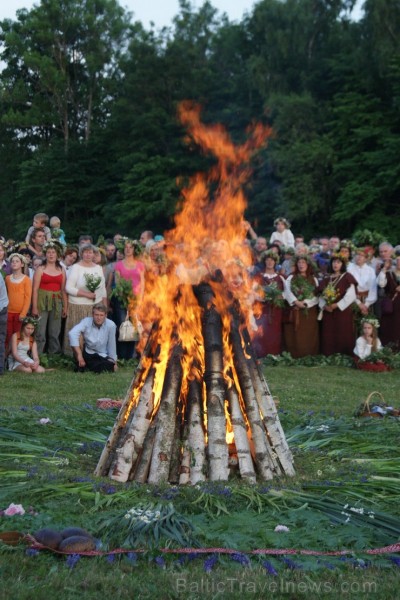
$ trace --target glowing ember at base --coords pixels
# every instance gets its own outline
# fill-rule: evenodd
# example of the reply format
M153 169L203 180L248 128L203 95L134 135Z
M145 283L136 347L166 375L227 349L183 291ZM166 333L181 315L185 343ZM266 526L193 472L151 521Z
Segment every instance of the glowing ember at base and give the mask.
M237 476L251 483L281 475L294 475L293 459L287 444L272 396L253 352L247 324L252 322L246 266L250 264L249 249L244 243L243 215L246 204L241 188L250 172L244 165L254 151L264 143L270 132L261 126L253 127L249 141L236 148L220 126L203 126L199 120L199 110L190 105L183 105L180 115L192 138L206 150L214 153L218 160L207 181L204 175L196 175L183 193L184 201L181 212L177 216L175 229L166 233L169 266L166 274L152 281L139 314L147 329L147 339L138 368L94 473L123 482L130 480L153 483L195 484L206 479L215 481ZM209 199L209 188L213 188L213 199Z

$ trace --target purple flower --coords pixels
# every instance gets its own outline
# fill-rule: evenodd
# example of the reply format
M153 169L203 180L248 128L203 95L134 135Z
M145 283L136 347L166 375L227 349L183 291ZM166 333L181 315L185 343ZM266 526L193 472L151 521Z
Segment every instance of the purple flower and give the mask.
M269 561L265 560L266 561L263 561L262 565L270 575L277 576L278 574L278 573L271 563Z
M108 554L106 557L107 562L111 564L115 562L115 558L116 558L115 554Z
M400 567L400 557L396 557L393 556L389 557L389 560L393 562L397 567Z
M25 552L26 556L33 557L38 555L40 551L34 548L27 548Z
M67 556L66 563L67 567L71 569L75 567L77 563L80 559L81 558L80 554L71 554Z
M236 553L231 555L231 559L236 562L237 562L243 566L247 566L246 567L250 565L250 559L245 555L240 553Z
M136 564L138 556L137 557L137 553L133 552L128 552L126 555L127 560L132 564Z
M204 561L204 570L206 573L210 573L218 561L218 556L217 554L213 554Z
M281 560L285 563L287 567L293 570L297 569L301 569L302 567L290 559L286 557L282 557Z
M154 562L161 568L165 568L166 565L165 560L162 556L157 556L156 558L155 556Z

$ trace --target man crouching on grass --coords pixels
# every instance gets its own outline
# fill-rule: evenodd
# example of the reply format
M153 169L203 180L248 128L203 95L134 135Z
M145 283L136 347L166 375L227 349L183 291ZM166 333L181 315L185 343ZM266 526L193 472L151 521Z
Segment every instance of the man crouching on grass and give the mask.
M80 322L69 331L69 339L77 364L77 369L80 373L87 369L96 373L116 371L117 367L116 340L116 326L112 321L107 318L107 307L102 304L97 304L93 306L92 317L83 318ZM81 335L83 339L83 350L81 347Z

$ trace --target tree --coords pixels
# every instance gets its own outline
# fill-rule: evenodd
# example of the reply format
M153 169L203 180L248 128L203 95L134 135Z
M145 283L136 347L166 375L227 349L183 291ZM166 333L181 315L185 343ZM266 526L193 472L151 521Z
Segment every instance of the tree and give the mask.
M1 58L7 65L2 74L2 88L3 122L21 134L28 136L34 146L48 143L56 138L62 138L67 152L70 139L89 141L93 121L100 122L105 118L110 101L111 85L117 68L119 55L124 48L128 26L128 21L124 11L115 0L44 0L30 11L19 10L17 22L6 20L1 23Z

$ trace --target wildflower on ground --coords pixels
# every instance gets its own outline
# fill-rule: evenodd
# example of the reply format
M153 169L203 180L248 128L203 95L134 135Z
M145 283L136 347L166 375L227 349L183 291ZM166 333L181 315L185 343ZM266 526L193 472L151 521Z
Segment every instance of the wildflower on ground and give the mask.
M25 511L22 505L20 504L16 504L12 503L7 507L9 508L5 509L4 514L5 516L24 515Z
M165 560L162 556L156 556L154 560L158 567L165 568L166 565Z
M271 563L269 561L265 560L266 561L263 561L262 565L270 575L277 576L278 574L278 573Z
M66 560L66 566L71 569L75 567L77 563L80 559L81 558L80 554L69 554Z
M39 423L43 425L51 423L51 422L50 418L41 418L39 421Z
M236 553L231 555L231 559L236 562L240 563L243 566L249 566L250 564L250 559L245 555L240 553Z
M276 532L280 532L278 533L285 532L289 532L290 530L287 526L283 525L277 525L274 530Z
M210 573L218 561L218 556L217 554L213 554L204 561L204 570L206 573Z

